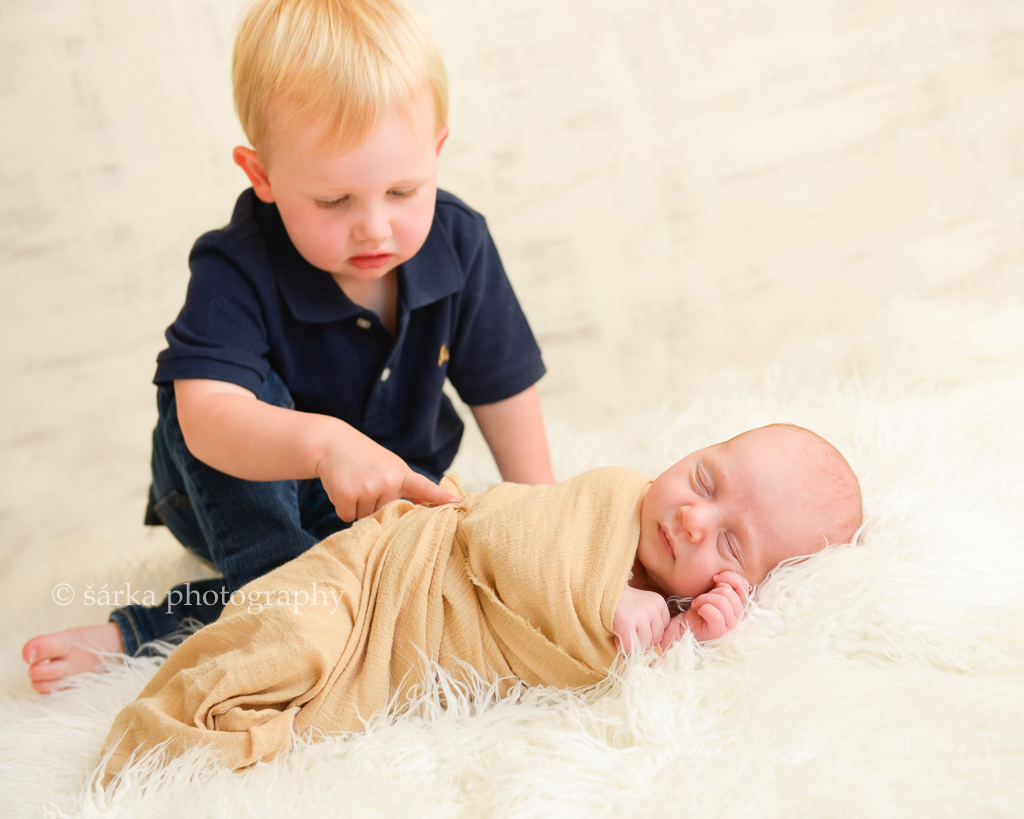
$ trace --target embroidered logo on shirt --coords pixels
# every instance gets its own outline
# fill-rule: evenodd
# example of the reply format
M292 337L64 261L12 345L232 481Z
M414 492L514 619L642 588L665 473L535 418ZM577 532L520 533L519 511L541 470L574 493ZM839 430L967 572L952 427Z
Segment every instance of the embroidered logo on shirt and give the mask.
M438 366L441 367L444 363L450 359L450 354L448 349L446 345L442 344L440 349L438 361Z

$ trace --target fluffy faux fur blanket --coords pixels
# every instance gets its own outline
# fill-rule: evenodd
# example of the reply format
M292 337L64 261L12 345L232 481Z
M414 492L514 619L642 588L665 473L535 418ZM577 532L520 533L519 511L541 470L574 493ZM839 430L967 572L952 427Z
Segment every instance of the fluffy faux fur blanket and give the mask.
M592 685L604 678L615 657L611 621L634 559L639 532L641 500L650 481L632 470L611 467L593 470L552 488L502 484L482 493L465 495L451 477L443 484L463 501L430 509L399 500L317 545L311 551L239 590L218 621L195 634L174 652L135 702L120 712L108 738L107 781L134 755L160 746L171 756L200 745L212 748L222 764L236 770L275 757L290 746L293 732L307 737L360 729L365 719L393 703L404 704L434 666L451 675L494 681L505 691L518 681L564 688Z

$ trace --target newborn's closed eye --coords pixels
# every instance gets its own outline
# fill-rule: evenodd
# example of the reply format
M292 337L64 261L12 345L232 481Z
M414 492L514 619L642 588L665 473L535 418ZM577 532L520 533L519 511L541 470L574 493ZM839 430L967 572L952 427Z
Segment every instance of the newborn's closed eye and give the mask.
M713 484L709 473L701 462L696 468L696 483L702 493L709 499L714 493Z

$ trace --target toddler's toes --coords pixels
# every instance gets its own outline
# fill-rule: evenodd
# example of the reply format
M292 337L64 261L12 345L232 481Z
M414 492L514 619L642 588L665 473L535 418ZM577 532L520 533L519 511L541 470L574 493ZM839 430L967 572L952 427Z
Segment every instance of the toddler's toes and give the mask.
M53 638L57 635L48 634L38 636L28 640L23 647L22 654L23 660L29 665L53 658L55 656L60 656L59 653L55 653L52 647L54 642Z
M55 660L53 661L36 663L28 668L28 676L32 686L38 693L49 693L56 688L58 684L68 677L73 675L68 662L64 660Z
M28 641L23 648L22 655L24 660L31 665L39 663L67 658L77 647L87 642L92 643L90 639L92 627L77 627L35 637Z
M102 660L104 654L123 652L123 645L118 627L111 622L102 625L73 627L62 631L36 637L26 642L22 652L23 659L29 664L28 675L33 686L39 693L50 693L60 681L74 675L95 670Z
M31 686L36 693L46 695L58 690L66 684L67 680L66 678L62 678L51 682L32 682Z

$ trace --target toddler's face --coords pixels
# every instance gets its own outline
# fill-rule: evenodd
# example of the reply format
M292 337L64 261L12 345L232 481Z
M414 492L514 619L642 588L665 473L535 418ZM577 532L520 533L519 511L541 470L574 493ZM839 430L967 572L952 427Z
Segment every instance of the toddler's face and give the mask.
M271 152L265 189L255 186L262 201L276 202L287 232L300 254L313 265L330 273L342 288L381 278L418 252L430 231L434 212L437 181L437 158L447 133L447 127L435 134L433 98L429 92L422 92L413 101L411 122L397 110L382 120L363 143L345 150L320 145L324 127L319 120L271 130L270 140ZM271 117L279 101L273 101L270 110Z
M643 501L638 556L651 581L667 594L693 598L713 588L715 575L726 570L735 571L755 586L783 559L817 552L826 545L826 533L833 532L845 511L841 504L822 503L819 466L813 456L814 448L791 430L769 427L751 431L731 440L687 455L654 481Z

